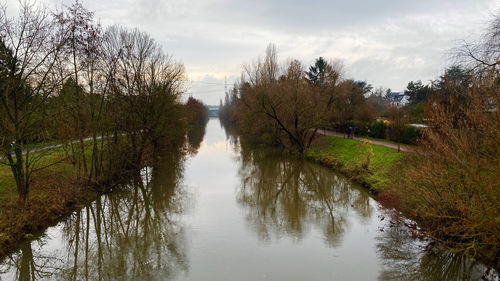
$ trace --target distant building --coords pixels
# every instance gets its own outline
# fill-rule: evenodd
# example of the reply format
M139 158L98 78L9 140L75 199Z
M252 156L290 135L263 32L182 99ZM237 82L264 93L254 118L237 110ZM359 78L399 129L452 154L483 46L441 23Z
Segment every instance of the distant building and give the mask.
M401 92L392 92L388 94L387 93L386 97L391 106L395 106L399 107L405 105L408 101L408 96Z

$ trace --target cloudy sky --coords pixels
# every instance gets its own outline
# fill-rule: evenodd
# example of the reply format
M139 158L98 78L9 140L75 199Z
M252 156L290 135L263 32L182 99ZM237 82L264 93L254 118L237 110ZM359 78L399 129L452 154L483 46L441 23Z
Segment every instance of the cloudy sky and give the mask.
M426 82L437 77L450 62L451 50L462 40L476 40L493 16L500 12L500 0L353 0L347 1L259 0L81 0L85 7L93 12L104 26L116 24L140 29L149 33L162 44L166 52L185 64L190 80L189 94L209 104L218 104L224 93L224 80L226 76L229 86L240 76L242 65L264 54L267 45L272 42L277 46L279 59L297 58L309 66L319 56L331 59L339 59L343 62L346 77L367 81L376 87L382 86L397 91L402 91L410 80L421 80ZM51 9L73 2L67 0L43 0ZM7 0L9 6L17 6L17 0Z

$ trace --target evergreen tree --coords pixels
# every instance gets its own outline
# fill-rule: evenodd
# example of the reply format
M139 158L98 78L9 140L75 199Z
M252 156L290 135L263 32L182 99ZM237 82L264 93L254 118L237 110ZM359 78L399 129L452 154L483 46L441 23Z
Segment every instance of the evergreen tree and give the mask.
M309 71L306 71L306 77L311 84L316 85L320 85L324 80L325 75L325 71L327 70L328 63L322 58L324 57L318 57L320 58L316 59L315 64L309 67Z

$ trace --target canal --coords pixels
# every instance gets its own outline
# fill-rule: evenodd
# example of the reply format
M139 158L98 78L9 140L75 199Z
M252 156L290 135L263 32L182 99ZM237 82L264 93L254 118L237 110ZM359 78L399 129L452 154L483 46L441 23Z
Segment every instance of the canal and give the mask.
M174 153L164 156L155 166L142 169L139 175L115 191L105 195L74 213L32 240L21 244L18 250L0 262L0 280L247 280L481 280L486 268L462 257L435 250L427 250L428 242L411 236L404 220L395 221L393 213L380 207L365 190L324 167L274 151L245 149L227 135L217 119L210 119L200 148L191 149L188 156Z

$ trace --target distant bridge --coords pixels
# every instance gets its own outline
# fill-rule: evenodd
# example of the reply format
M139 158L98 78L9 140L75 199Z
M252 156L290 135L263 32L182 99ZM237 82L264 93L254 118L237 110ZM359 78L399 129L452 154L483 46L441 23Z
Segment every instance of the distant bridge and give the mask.
M220 106L214 106L208 105L207 108L208 112L208 116L211 117L218 117L219 107Z

